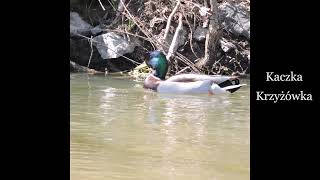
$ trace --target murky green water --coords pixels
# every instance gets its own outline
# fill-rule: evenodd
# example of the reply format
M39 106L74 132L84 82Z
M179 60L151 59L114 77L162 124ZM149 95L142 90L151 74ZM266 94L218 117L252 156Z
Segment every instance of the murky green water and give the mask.
M219 96L197 95L162 95L143 89L142 84L126 78L116 77L94 76L83 74L70 74L71 87L70 91L71 115L71 147L70 151L71 161L71 180L135 179L142 180L188 180L192 179L203 180L248 180L250 169L250 151L249 86L240 89L237 93Z

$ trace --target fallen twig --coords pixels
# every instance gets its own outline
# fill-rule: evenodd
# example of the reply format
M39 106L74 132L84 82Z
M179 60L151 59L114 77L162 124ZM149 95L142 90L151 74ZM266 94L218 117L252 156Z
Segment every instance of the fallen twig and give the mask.
M180 61L186 64L186 65L191 67L194 72L199 73L200 73L200 70L196 67L194 63L190 61L190 60L180 53L178 52L175 53L177 54L176 58L180 59Z
M73 61L70 60L70 68L74 69L71 71L76 72L80 72L91 73L95 74L98 73L102 73L102 72L94 70L95 69L92 69L82 66L78 64Z

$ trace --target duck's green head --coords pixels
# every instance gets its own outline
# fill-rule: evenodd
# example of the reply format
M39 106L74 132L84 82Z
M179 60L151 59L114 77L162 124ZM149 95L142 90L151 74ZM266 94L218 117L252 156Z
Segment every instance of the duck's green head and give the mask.
M149 58L146 63L148 66L154 70L155 70L154 75L162 80L165 80L165 77L167 73L169 64L165 56L162 52L158 51L152 51L150 54Z

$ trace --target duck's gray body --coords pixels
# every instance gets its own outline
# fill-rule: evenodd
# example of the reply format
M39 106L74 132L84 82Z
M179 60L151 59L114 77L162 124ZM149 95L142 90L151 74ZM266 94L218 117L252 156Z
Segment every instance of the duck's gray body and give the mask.
M180 82L176 82L164 81L160 82L158 87L157 88L157 92L162 93L211 93L211 89L212 81L208 80L203 80L205 81L199 81L184 83Z
M178 94L189 93L200 93L219 94L228 92L228 90L238 88L244 85L242 84L229 86L222 88L211 80L202 80L204 81L184 82L178 82L164 81L160 82L156 90L157 92L162 93L174 93Z

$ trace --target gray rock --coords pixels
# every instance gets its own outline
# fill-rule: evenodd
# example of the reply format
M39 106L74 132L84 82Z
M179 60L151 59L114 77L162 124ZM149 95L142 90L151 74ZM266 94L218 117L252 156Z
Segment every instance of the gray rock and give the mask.
M224 52L229 52L230 50L237 49L237 48L233 43L229 42L224 38L223 37L220 41L220 43L221 47Z
M102 32L103 30L100 26L100 25L97 26L91 29L91 33L94 35L95 35Z
M185 28L186 27L182 27L182 31L178 34L177 43L178 43L177 47L179 50L179 47L183 46L185 43L187 39L187 32ZM164 50L164 51L168 52L169 46L170 46L174 36L174 34L170 33L169 32L165 41L165 44L169 45L168 46L167 48L165 45ZM155 38L161 40L162 42L163 37L163 33L159 33L161 34L155 35ZM178 49L173 50L175 51Z
M135 47L137 46L137 42L135 41L128 41L121 36L118 35L112 32L108 33L107 33L94 37L93 40L93 45L95 45L102 58L105 59L117 58L121 56L122 55L133 52Z
M86 22L80 17L78 13L74 12L70 12L70 35L72 36L76 36L78 34L84 35L88 35L92 32L90 31L93 27L90 24Z
M187 32L184 26L183 25L182 30L179 34L178 39L177 38L178 44L177 49L173 50L175 51L178 50L182 50L184 49L179 47L183 47L181 46L185 45L185 43L187 39L188 35L187 36ZM172 38L170 42L170 44L173 38L173 35Z
M218 6L219 12L219 17L223 27L226 30L237 36L243 36L247 38L248 39L250 39L250 12L241 4L231 4L227 2L225 2Z
M70 72L88 72L89 70L89 68L82 66L72 61L70 61Z
M204 42L206 37L207 31L208 31L207 28L205 28L198 26L193 34L193 39L194 39L199 42Z

